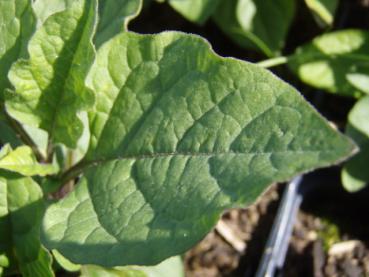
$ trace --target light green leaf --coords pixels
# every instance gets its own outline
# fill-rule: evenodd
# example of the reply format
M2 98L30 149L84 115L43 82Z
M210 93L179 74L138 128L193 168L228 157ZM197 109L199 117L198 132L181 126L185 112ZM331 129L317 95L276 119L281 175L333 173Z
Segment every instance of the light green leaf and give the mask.
M63 143L69 147L74 148L83 131L83 125L78 115L80 111L88 109L94 102L94 94L85 88L84 80L94 56L94 51L91 41L93 35L96 15L96 4L94 0L76 0L71 7L62 12L51 15L37 31L27 47L31 59L18 61L12 68L9 77L15 89L15 93L9 93L7 98L6 105L8 113L20 122L41 128L49 133L49 139L55 143Z
M200 24L204 24L208 18L212 15L216 8L220 0L169 0L169 4L178 12L188 20Z
M80 265L76 264L75 264L71 262L59 253L58 251L54 250L53 249L52 253L55 259L60 266L67 271L73 272L80 271L81 267Z
M38 20L38 24L40 25L44 23L48 17L52 15L53 14L66 10L68 8L70 8L74 1L75 0L35 0L33 4L33 9Z
M168 259L155 266L147 267L140 267L140 271L141 270L146 273L148 277L184 277L184 268L182 260L180 256L176 256Z
M17 148L12 152L7 145L3 147L6 148L6 154L0 156L0 169L3 169L22 174L22 175L27 176L31 176L38 175L42 176L54 174L58 172L58 168L56 166L49 164L39 164L31 148L27 146L21 146Z
M109 268L105 268L94 265L90 265L86 266L82 266L82 273L81 277L148 277L145 273L137 269L132 268L128 267L123 269Z
M39 231L41 218L44 211L44 204L42 196L42 192L38 185L30 177L19 177L19 175L12 175L1 173L4 178L0 178L0 247L5 246L9 247L8 252L14 249L20 271L24 277L45 277L54 276L51 267L51 258L47 251L40 244L40 236Z
M352 75L361 74L369 77L369 32L360 30L343 30L322 35L317 37L311 42L297 49L295 53L289 60L289 66L300 78L304 82L317 88L324 89L330 92L350 96L358 97L363 94L357 89L361 87L361 79L353 78Z
M55 249L73 262L84 264L97 264L109 267L120 265L153 265L169 257L186 251L206 235L214 225L223 210L231 207L249 205L274 181L285 181L297 174L334 163L350 155L354 150L353 144L345 137L334 130L303 98L296 90L264 69L242 61L217 56L202 38L172 31L155 35L140 35L132 33L123 33L113 38L98 51L97 58L87 78L87 83L97 94L95 110L90 112L90 125L91 137L89 151L78 167L83 173L75 190L64 199L48 207L43 224L43 241L48 248Z
M360 152L348 161L343 169L342 174L342 181L344 186L347 190L352 192L357 191L361 189L366 186L369 182L369 173L368 169L369 159L369 96L366 96L357 103L351 111L349 115L349 122L346 130L347 134L353 138L360 148Z
M34 19L30 4L31 0L1 0L0 3L0 77L0 100L3 100L3 92L5 88L9 87L9 82L7 76L9 70L14 61L21 57L24 57L25 51L25 47L34 29Z
M184 277L184 271L182 261L179 256L175 256L168 259L155 266L145 267L132 266L111 268L109 269L96 266L87 265L82 267L82 273L81 277Z
M348 74L347 75L347 79L349 83L359 90L367 94L369 94L369 74L354 73L350 73ZM368 56L369 58L369 53Z
M96 34L95 40L95 44L98 49L101 45L101 44L108 40L122 31L127 31L127 28L129 21L138 15L141 9L142 5L142 0L99 0L99 21Z
M337 8L338 4L338 0L305 0L306 5L309 7L316 19L319 24L324 26L327 25L331 25L333 24L335 12Z
M274 56L279 54L284 45L288 30L294 16L295 6L295 2L290 0L276 0L272 1L258 0L227 0L220 3L213 17L214 20L225 33L227 35L236 42L242 46L248 48L259 48L262 52L268 56Z

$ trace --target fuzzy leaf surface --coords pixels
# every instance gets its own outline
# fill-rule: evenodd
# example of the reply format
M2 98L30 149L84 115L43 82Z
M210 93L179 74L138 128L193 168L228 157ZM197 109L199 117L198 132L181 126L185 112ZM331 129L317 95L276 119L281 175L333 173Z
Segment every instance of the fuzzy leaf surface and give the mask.
M51 258L49 254L40 244L40 224L44 209L44 204L40 187L30 177L21 177L18 175L12 175L0 172L0 243L0 251L14 252L22 276L29 277L39 276L44 277L54 276L51 266Z
M232 39L237 43L246 48L256 48L260 50L267 56L273 56L277 55L283 47L286 36L294 15L295 9L295 5L294 1L286 0L264 1L265 0L227 0L220 3L213 17L218 26ZM278 18L278 24L275 23Z
M369 96L366 96L357 103L351 111L349 115L349 121L346 132L357 143L360 148L360 152L348 161L343 169L342 174L342 181L344 186L347 190L352 192L360 190L368 184L369 180L368 163L369 165Z
M7 74L12 64L19 58L24 56L25 52L25 46L34 29L34 19L31 7L31 0L2 0L0 3L0 77L0 100L3 100L3 92L5 88L9 87L9 82L7 76Z
M151 265L189 249L210 231L224 209L252 203L272 181L284 181L299 173L335 163L352 153L354 146L346 137L333 130L325 120L308 104L298 92L266 70L252 64L229 58L221 58L212 52L208 43L196 36L173 32L166 32L156 35L120 34L101 47L87 79L87 84L97 95L95 109L90 112L90 127L91 137L89 150L79 168L83 174L77 187L64 199L48 208L43 223L43 241L48 248L57 250L73 262L83 264L97 264L109 267L120 265Z
M6 145L1 150L2 154L0 158L0 169L4 169L10 171L18 173L25 176L32 176L37 175L42 176L49 175L57 173L58 169L56 166L49 164L39 164L31 148L27 146L21 146L13 150L8 146L10 145Z
M85 77L94 57L94 51L91 41L93 35L96 15L96 4L94 0L77 0L67 9L62 12L51 15L37 31L28 44L29 60L21 60L14 64L9 75L10 80L16 91L7 93L6 108L10 115L22 123L41 128L49 133L49 139L55 143L62 143L69 147L74 148L83 131L83 125L78 115L79 111L88 109L94 102L94 94L85 88L84 81Z
M325 34L317 37L311 42L297 49L295 53L289 60L289 66L299 77L302 81L312 86L320 89L324 89L330 92L355 97L360 97L365 91L358 90L363 86L363 82L369 78L369 32L361 30L344 30Z
M202 24L212 15L216 8L220 0L169 0L169 4L178 12L187 19L198 24Z

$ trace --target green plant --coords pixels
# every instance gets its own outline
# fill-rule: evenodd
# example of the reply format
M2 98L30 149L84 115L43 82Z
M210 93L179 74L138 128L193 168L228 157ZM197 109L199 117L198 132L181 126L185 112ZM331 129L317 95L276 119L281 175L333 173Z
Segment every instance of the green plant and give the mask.
M0 156L0 269L6 274L20 271L23 276L52 276L51 255L67 270L78 270L81 263L84 276L99 275L101 270L113 275L148 274L156 269L126 267L113 269L96 268L85 263L108 267L130 265L153 265L190 248L210 231L224 209L251 204L273 181L285 181L298 174L341 161L356 151L354 144L330 126L303 98L296 90L260 66L234 59L218 57L202 37L176 32L166 32L154 35L140 35L127 31L127 22L139 12L142 3L137 0L83 0L23 1L3 0L0 4L0 28L1 108L1 141L3 145Z

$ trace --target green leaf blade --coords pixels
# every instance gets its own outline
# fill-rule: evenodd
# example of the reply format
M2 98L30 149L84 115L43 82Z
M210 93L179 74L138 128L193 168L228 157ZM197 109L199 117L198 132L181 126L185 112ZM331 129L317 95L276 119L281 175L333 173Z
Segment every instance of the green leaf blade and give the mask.
M327 90L327 91L353 97L359 97L363 95L363 91L360 91L369 75L369 32L361 30L343 30L325 34L317 37L311 42L299 48L292 57L289 58L289 66L294 73L305 83L314 87Z
M78 115L80 111L88 109L94 102L94 94L85 88L84 80L94 56L94 50L91 42L94 30L96 1L85 1L79 0L72 3L71 7L62 12L51 15L37 31L30 41L28 48L30 59L17 62L12 68L9 77L16 91L7 95L6 107L9 114L20 122L41 128L49 132L51 141L63 143L69 147L74 148L78 139L82 135L83 125Z
M21 0L17 1L9 0L0 1L0 70L1 74L0 79L0 100L4 100L4 89L9 87L9 81L7 77L7 74L12 64L19 58L25 56L25 47L34 29L35 22L31 7L31 0Z
M305 0L306 5L307 5L312 12L315 17L317 22L321 25L326 26L326 25L330 26L333 24L334 18L335 13L338 5L338 1L336 0Z
M210 49L208 44L198 37L174 32L167 32L161 34L144 36L131 33L121 34L107 43L98 51L97 58L87 78L87 85L97 93L95 109L90 114L91 141L89 150L83 162L83 176L75 191L63 200L49 207L43 223L43 239L47 248L56 249L73 262L98 264L108 266L136 264L151 265L183 252L195 244L209 232L224 209L252 203L272 181L285 181L300 173L319 167L330 165L352 154L355 147L348 139L331 128L327 122L290 86L258 66L232 59L216 56Z
M13 249L8 251L14 251L22 276L31 277L35 276L46 277L54 276L51 266L51 258L48 252L40 245L40 222L45 208L40 187L30 178L17 175L3 174L2 172L2 177L7 177L0 182L0 191L6 192L6 197L0 197L1 205L6 208L7 213L7 217L0 216L0 223L6 223L6 229L9 231L8 242Z
M213 16L213 18L217 24L230 38L243 47L248 48L261 50L267 57L278 56L283 48L286 37L295 12L295 6L294 1L285 0L269 1L247 0L230 0L228 1L223 1L219 4L217 9ZM278 24L274 24L276 19L278 19Z
M360 152L349 160L346 164L342 171L342 181L345 188L349 191L354 192L359 190L363 188L368 184L369 180L369 174L367 168L369 161L369 124L368 120L369 116L369 96L366 96L359 101L354 107L351 111L349 115L349 122L347 127L346 132L358 145L360 149Z
M109 41L109 39L123 31L127 31L127 28L129 21L138 15L141 9L142 5L142 0L107 0L103 1L99 1L99 21L95 38L95 44L98 49L104 42Z
M218 3L220 3L220 0L169 0L169 4L178 12L188 20L200 24L200 25L205 23L207 19L211 16L217 7Z
M49 164L42 164L38 163L34 154L33 153L31 148L27 146L20 146L13 151L9 150L7 152L4 156L0 155L0 169L4 169L21 174L25 176L31 176L38 175L43 176L50 175L54 174L58 172L58 168L56 166ZM7 148L7 145L4 147Z

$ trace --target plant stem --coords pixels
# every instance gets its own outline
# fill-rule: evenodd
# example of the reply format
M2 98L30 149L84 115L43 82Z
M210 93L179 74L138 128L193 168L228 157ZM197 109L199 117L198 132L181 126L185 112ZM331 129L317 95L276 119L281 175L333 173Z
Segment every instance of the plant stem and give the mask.
M257 63L256 64L264 68L268 68L280 65L285 64L288 62L288 57L282 56L280 57L278 57L265 60L262 61Z
M4 113L6 120L15 131L18 135L22 142L31 147L36 157L39 162L46 162L46 158L40 151L35 143L25 130L21 124L12 118L4 111Z
M87 163L82 160L80 161L72 167L71 167L63 173L60 177L61 182L64 184L68 183L71 179L72 180L78 176L87 165L88 167L88 163Z

